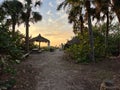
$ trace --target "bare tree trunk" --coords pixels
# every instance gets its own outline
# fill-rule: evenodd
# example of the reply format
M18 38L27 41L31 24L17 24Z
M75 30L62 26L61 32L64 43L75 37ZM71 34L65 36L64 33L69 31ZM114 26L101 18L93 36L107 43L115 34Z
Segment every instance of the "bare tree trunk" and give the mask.
M29 52L29 21L27 21L26 24L26 41L25 39L26 43L26 52Z
M29 7L28 6L27 11L26 24L26 51L28 54L29 50L29 21L31 9L31 7Z

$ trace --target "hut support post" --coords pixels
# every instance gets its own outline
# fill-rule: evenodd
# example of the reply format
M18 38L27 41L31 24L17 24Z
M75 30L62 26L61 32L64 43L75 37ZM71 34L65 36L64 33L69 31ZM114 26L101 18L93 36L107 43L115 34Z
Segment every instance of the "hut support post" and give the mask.
M48 49L50 49L50 42L48 42Z
M40 43L42 42L39 42L39 51L40 49Z

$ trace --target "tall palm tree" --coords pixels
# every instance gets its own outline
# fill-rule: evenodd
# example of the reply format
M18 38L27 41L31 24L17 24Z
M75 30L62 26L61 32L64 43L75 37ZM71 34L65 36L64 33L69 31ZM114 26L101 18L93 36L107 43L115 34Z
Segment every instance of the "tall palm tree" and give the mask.
M64 9L67 5L69 7L68 10L71 10L72 11L72 12L72 13L75 12L76 12L75 10L77 10L77 11L78 12L73 14L71 15L73 16L70 15L71 13L69 15L69 18L71 21L73 19L75 27L76 25L77 24L75 19L77 18L77 15L79 11L79 20L81 20L81 27L82 29L83 21L82 12L81 10L80 12L81 8L86 8L87 14L88 27L89 29L88 28L89 32L90 41L91 53L91 58L94 62L95 61L94 54L94 44L93 33L92 29L91 16L91 4L90 0L65 0L65 1L61 3L58 7L58 11L59 10L63 7ZM73 11L72 10L73 8L74 8L77 7L80 9L77 9L73 10ZM71 17L73 18L71 20Z
M16 0L12 0L8 1L7 0L3 2L2 7L4 11L5 13L6 11L7 16L10 16L10 20L12 25L12 35L14 38L15 31L15 27L19 20L23 7L22 3L20 1Z
M35 12L31 9L34 7L41 6L41 2L39 1L35 1L37 2L33 3L32 0L25 0L24 11L22 13L22 17L21 17L24 23L25 23L26 31L26 37L25 41L26 45L26 51L29 52L29 26L30 26L29 22L34 22L32 23L37 22L41 20L42 20L42 15L37 12Z
M69 9L68 10L68 14L69 16L68 17L69 23L73 23L73 32L76 34L81 33L82 36L83 34L83 30L84 24L83 26L84 21L83 20L82 10L83 6L82 8L83 4L82 6L83 2L84 1L80 0L82 1L78 0L73 1L75 0L66 0L60 4L57 9L58 10L60 10L63 6L64 10L67 6Z

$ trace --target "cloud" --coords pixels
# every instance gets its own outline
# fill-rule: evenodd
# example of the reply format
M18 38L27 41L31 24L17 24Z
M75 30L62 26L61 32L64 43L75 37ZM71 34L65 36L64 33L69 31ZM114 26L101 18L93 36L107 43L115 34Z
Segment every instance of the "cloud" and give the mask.
M31 25L30 28L30 36L34 37L38 35L39 34L40 34L44 37L50 40L51 42L51 44L52 46L59 45L62 43L64 43L74 35L72 31L72 27L71 29L70 25L68 25L66 21L64 22L65 21L62 22L58 21L55 23L49 23L49 25L46 23L44 24L41 22L34 24L29 24ZM20 28L19 26L19 30L24 33L25 33L25 28L23 24ZM49 21L52 22L53 22L52 18L49 18ZM46 44L45 45L46 47Z
M53 15L51 10L49 10L49 12L48 10L46 14L50 16L52 16Z
M53 6L52 2L49 2L49 6L52 7L53 7Z
M44 0L41 0L42 3Z
M56 3L54 3L52 2L49 1L51 0L44 0L44 1L42 0L44 5L43 5L41 9L35 8L36 10L33 11L37 11L42 12L43 18L43 20L39 22L34 24L30 23L30 31L29 35L33 37L38 36L36 35L40 34L44 37L50 40L51 42L51 44L52 46L59 45L62 43L64 43L74 35L72 28L72 23L71 26L69 23L68 25L68 20L67 18L68 16L64 10L56 11L55 10L57 9L51 7L55 5L56 7L56 4L57 3L58 5L59 4L64 0L56 0L56 1ZM20 31L25 34L25 26L23 25L22 24L19 28ZM19 1L23 1L25 0L21 0ZM45 45L46 46L47 46L46 42ZM48 7L49 4L49 9Z
M48 37L57 36L61 33L46 33L48 34L44 34L44 36L50 36Z
M54 21L50 16L48 19L49 24L50 23L54 23Z
M56 4L58 5L65 0L56 0Z

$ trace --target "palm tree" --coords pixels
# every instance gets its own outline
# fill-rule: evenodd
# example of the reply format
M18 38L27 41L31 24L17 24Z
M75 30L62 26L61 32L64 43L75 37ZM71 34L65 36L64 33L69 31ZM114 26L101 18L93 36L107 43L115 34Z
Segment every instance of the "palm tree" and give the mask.
M111 10L110 6L111 2L111 0L95 0L96 11L95 15L96 13L96 18L98 16L100 17L96 19L98 19L98 21L103 20L103 22L106 18L106 25L105 38L105 54L107 54L108 40L109 32L110 18L112 21L113 17L112 14L114 13L110 12ZM102 12L102 17L101 15Z
M86 11L87 11L87 21L88 21L88 27L89 29L88 29L89 30L89 37L91 37L89 38L90 39L90 47L91 47L91 58L93 61L95 61L95 58L94 58L94 40L93 39L92 23L91 23L91 4L89 0L66 0L59 5L58 8L59 11L62 7L65 8L67 6L69 7L68 10L71 10L72 11L72 13L74 12L76 12L75 10L77 10L77 13L74 13L75 14L69 15L70 22L71 20L74 21L74 24L76 26L77 23L76 23L76 20L75 19L78 17L77 15L79 11L79 19L81 21L81 29L83 24L83 17L82 17L82 11L80 11L82 8L86 8ZM72 11L73 8L78 7L79 9L76 9ZM71 13L70 13L71 14ZM73 20L72 19L73 19ZM82 30L82 29L81 30Z
M64 10L66 7L69 7L68 12L69 17L68 15L69 24L70 23L74 24L73 25L73 32L76 34L81 33L82 36L83 34L83 30L84 24L82 23L84 23L83 19L82 10L83 6L82 8L83 4L82 6L83 2L84 1L75 0L77 1L71 0L66 0L60 4L57 9L58 10L60 10L63 6Z
M21 17L24 23L25 23L26 31L26 37L25 41L26 45L26 51L29 52L29 26L30 26L29 22L33 22L33 23L41 20L42 18L41 14L40 14L37 12L32 11L33 6L34 7L41 6L41 2L40 1L36 1L34 4L34 6L32 0L25 0L24 11L22 13L22 17Z
M83 34L83 30L84 24L82 12L82 7L78 6L75 6L74 8L73 6L69 12L69 16L68 17L69 23L73 23L73 31L75 34L79 34L79 32L82 36Z
M10 16L10 20L12 25L12 35L14 38L15 31L15 27L19 20L19 18L21 14L23 7L22 3L20 1L16 0L13 0L9 1L4 1L2 5L2 9L3 9L5 13L6 11L7 16Z

